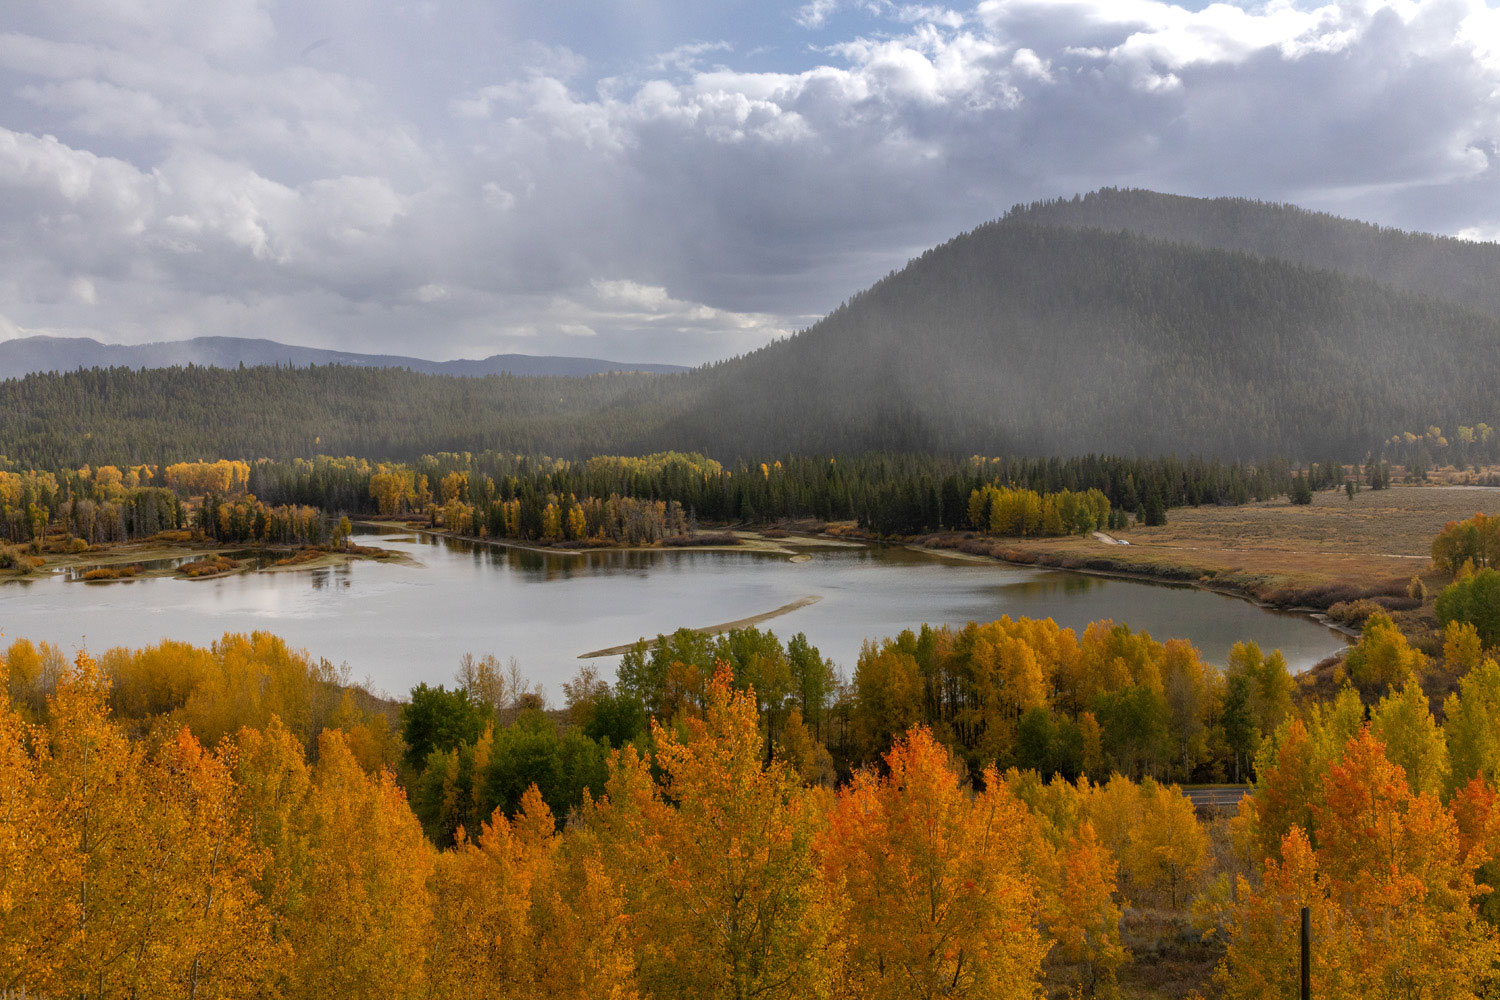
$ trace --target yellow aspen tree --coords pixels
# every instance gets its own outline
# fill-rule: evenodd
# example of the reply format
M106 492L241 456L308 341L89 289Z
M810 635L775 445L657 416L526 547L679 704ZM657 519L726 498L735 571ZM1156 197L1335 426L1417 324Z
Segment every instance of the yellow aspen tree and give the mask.
M254 846L236 803L236 793L229 761L208 753L185 728L162 751L150 772L155 801L160 804L154 827L172 864L162 886L177 962L160 981L160 995L180 993L190 1000L261 996L274 968L288 956L285 947L272 943L271 916L255 887L264 867L265 854Z
M1449 791L1456 790L1477 776L1491 782L1500 770L1500 666L1494 659L1487 659L1460 680L1458 692L1450 695L1445 702L1443 730L1450 760Z
M652 732L663 780L659 790L652 787L647 766L628 749L614 755L605 800L592 809L589 825L625 898L641 985L647 995L736 999L816 997L827 992L831 908L813 861L812 842L821 823L814 797L790 768L776 760L767 765L752 692L734 692L730 671L722 664L707 688L703 716L683 719L680 732L655 726Z
M1173 910L1188 902L1207 870L1210 860L1208 836L1197 820L1194 808L1177 786L1164 787L1148 779L1139 788L1140 806L1124 852L1134 884L1151 893Z
M80 859L75 883L58 889L57 899L71 906L77 918L72 932L41 991L79 997L103 997L128 990L133 983L150 982L151 962L145 951L153 942L153 931L161 914L158 909L159 880L165 861L145 824L151 808L142 776L144 749L133 744L108 718L108 681L91 658L80 652L72 669L59 678L56 696L49 701L47 794L58 806L61 822L56 832L59 844Z
M0 995L18 995L24 990L35 992L54 979L54 969L62 959L78 924L75 891L82 878L81 855L74 852L61 834L66 819L45 783L50 763L47 742L10 705L6 662L0 659Z
M1448 787L1450 768L1449 753L1443 733L1431 713L1427 696L1415 680L1409 679L1399 692L1393 690L1382 699L1372 714L1371 724L1372 732L1385 746L1387 759L1402 769L1413 794L1429 793L1440 796Z
M401 789L388 771L371 777L360 766L340 732L329 729L319 739L319 756L308 801L305 893L287 928L294 953L288 996L310 1000L330 996L392 1000L423 996L432 911L427 886L433 853Z
M1461 676L1479 666L1482 661L1483 651L1477 628L1471 623L1454 620L1447 623L1444 632L1443 654L1445 666L1450 675Z
M1315 833L1316 823L1313 807L1319 795L1326 765L1301 719L1294 719L1289 724L1270 757L1257 767L1257 789L1254 795L1242 798L1237 822L1244 829L1248 848L1255 862L1276 856L1292 827L1300 828L1309 841Z
M273 940L286 941L288 916L300 908L304 896L308 854L306 809L312 781L300 740L286 729L274 715L263 729L242 729L235 738L233 772L238 791L236 803L251 840L266 856L255 886L271 914Z

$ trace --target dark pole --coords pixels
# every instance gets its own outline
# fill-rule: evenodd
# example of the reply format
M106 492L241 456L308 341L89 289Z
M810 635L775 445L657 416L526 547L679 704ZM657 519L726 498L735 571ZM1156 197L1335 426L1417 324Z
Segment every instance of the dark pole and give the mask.
M1305 906L1301 908L1301 928L1300 941L1301 975L1300 992L1301 1000L1310 1000L1311 996L1310 981L1310 943L1311 933L1309 908Z

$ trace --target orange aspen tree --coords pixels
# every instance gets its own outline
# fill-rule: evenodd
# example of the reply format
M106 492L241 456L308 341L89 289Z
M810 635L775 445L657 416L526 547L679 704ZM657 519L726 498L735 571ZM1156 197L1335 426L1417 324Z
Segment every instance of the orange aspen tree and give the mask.
M1054 876L1044 893L1044 929L1055 945L1052 957L1078 968L1078 985L1083 994L1091 997L1112 987L1119 967L1129 960L1129 953L1122 943L1120 932L1121 910L1116 899L1117 863L1107 848L1096 838L1092 825L1085 820L1057 852Z
M1305 904L1315 912L1313 987L1315 995L1360 998L1408 997L1463 998L1486 993L1500 949L1494 928L1481 919L1474 903L1482 891L1474 880L1474 868L1484 857L1463 835L1458 819L1430 791L1414 795L1402 769L1388 761L1383 747L1367 728L1349 742L1340 761L1331 765L1313 807L1320 827L1316 849L1299 826L1287 832L1277 856L1267 860L1263 885L1257 892L1242 879L1233 935L1221 978L1228 998L1264 996L1294 988L1297 912Z
M682 719L680 732L655 726L652 734L663 779L659 788L652 785L649 767L628 748L614 756L605 799L590 809L587 834L597 841L606 870L623 891L642 991L652 997L687 996L733 1000L817 997L828 992L831 908L814 864L811 845L820 823L815 798L792 769L778 760L767 764L753 692L734 692L729 671L722 665L708 685L703 716Z
M466 839L438 858L433 880L436 921L430 980L434 991L443 996L500 995L521 1000L633 1000L638 995L621 919L622 900L595 857L577 855L557 832L553 816L534 785L524 794L518 814L510 821L498 809L475 842Z
M915 728L897 742L887 757L888 775L864 769L839 794L829 830L819 843L825 876L843 892L846 902L841 930L847 941L845 995L873 1000L913 998L1023 998L1035 994L1046 949L1034 922L1038 891L1035 877L1023 869L1015 844L1035 834L1032 816L1008 791L993 768L985 775L985 791L971 796L928 729Z

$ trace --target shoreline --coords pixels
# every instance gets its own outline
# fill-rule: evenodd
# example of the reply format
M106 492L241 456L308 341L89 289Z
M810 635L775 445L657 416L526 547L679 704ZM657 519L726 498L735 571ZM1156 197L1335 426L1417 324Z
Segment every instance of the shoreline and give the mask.
M144 541L117 543L102 551L64 554L27 573L0 573L0 583L22 583L62 576L68 573L96 569L123 569L141 564L182 560L186 563L215 558L244 559L246 551L280 553L292 558L307 549L301 546L194 545L182 542L154 543ZM88 580L80 577L63 581L91 585L121 584L150 579L173 579L191 582L221 579L236 575L320 570L346 567L357 561L387 562L409 565L421 565L408 555L395 550L381 550L378 554L320 549L318 557L281 565L273 563L265 566L246 564L198 576L188 576L178 572L180 566L143 566L138 572Z
M689 629L695 633L706 636L716 636L735 629L750 627L817 603L822 600L821 595L808 595L770 611L715 625ZM577 659L590 659L608 656L623 655L643 643L650 643L650 639L642 637L636 641L580 654ZM668 633L657 633L663 635Z
M1302 617L1315 622L1347 639L1357 639L1361 632L1333 621L1324 611L1313 607L1296 605L1280 605L1265 601L1246 588L1235 584L1208 582L1201 579L1187 579L1141 570L1107 569L1058 565L1041 561L1025 562L911 542L903 546L912 551L954 560L1058 572L1065 572L1165 586L1195 589L1243 601L1263 610Z
M355 526L387 529L399 526L403 531L435 537L543 554L573 557L601 553L716 552L765 554L787 556L793 561L806 561L808 549L829 548L860 548L869 543L813 536L789 536L782 538L768 538L757 531L742 529L727 529L741 539L740 544L662 545L606 545L579 549L562 546L546 546L513 539L461 535L429 527L420 527L404 522L361 520Z

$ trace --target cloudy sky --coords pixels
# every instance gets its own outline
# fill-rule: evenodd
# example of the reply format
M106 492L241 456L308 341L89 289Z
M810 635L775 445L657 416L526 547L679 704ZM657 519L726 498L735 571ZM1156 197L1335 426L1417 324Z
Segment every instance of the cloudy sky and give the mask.
M45 331L130 343L205 335L264 336L296 344L449 358L509 351L696 363L740 353L799 328L916 253L1024 201L1115 185L1283 200L1408 228L1480 238L1500 237L1500 8L1483 0L1345 0L1175 4L1153 0L992 0L950 7L859 0L154 0L7 0L0 18L0 339Z

